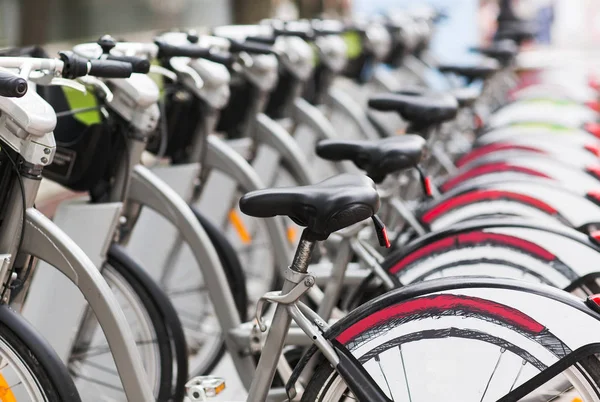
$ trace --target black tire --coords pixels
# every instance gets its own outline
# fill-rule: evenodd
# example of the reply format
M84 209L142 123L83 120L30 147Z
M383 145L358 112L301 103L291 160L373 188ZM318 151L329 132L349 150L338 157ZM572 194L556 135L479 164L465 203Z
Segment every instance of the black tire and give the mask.
M178 330L172 331L173 323L166 320L157 301L161 299L162 290L157 286L153 288L147 286L147 279L143 278L143 271L126 253L121 246L115 245L110 248L102 272L104 276L110 271L111 277L125 284L134 294L139 304L137 307L143 309L151 327L154 332L152 342L159 349L157 354L159 361L157 367L159 371L154 392L157 402L167 402L173 400L178 391L182 397L177 400L183 400L184 389L178 390L174 386L174 381L173 377L176 353L169 334ZM83 381L94 382L96 378L87 376L79 376L76 370L72 370L72 374ZM89 319L97 320L89 308L82 323ZM75 356L86 355L76 346L73 351ZM71 358L69 363L76 364L80 361L76 358ZM184 361L187 365L187 355ZM106 353L110 353L108 347ZM91 367L94 363L90 362Z
M190 206L194 214L210 239L217 253L228 280L236 306L242 322L247 321L248 300L245 275L235 250L227 239L216 226L209 221L195 206ZM191 377L209 374L216 366L220 361L225 351L225 345L222 341L218 352L214 356L205 369L200 372L192 372Z
M247 320L248 300L245 275L242 267L234 248L228 240L215 225L208 220L196 207L191 206L192 211L207 234L217 252L231 288L240 317L243 323Z
M50 402L82 402L75 385L65 366L45 339L38 334L29 323L7 306L3 304L0 308L0 337L21 359L31 374L35 377L44 393Z
M156 335L156 344L158 345L160 358L160 384L158 393L156 396L156 401L170 401L173 397L173 357L175 353L169 336L172 331L156 302L156 296L157 292L164 294L158 286L154 289L149 289L144 282L139 276L139 271L130 268L131 264L131 259L128 261L122 257L125 251L119 246L115 246L115 248L111 247L112 252L108 253L106 263L112 267L129 284L141 301L149 316ZM119 253L114 251L117 248L121 249ZM182 333L184 329L179 329Z
M165 363L161 364L161 368L170 369L170 373L173 374L173 364L176 368L176 379L171 378L171 391L158 395L170 401L183 401L185 394L185 385L188 379L188 369L187 346L183 327L175 308L163 290L146 272L137 262L130 257L125 248L114 243L108 251L107 260L130 284L137 291L143 291L148 297L148 308L152 302L155 316L150 308L148 312L152 318L154 325L162 325L166 331L171 349L168 356L165 345ZM167 377L165 377L162 383L167 384ZM166 341L161 338L161 342ZM163 352L161 348L161 357ZM169 362L173 362L172 366Z
M582 375L585 382L592 386L593 400L600 401L600 362L598 358L600 347L595 343L573 350L541 323L527 316L530 324L534 323L538 328L530 331L520 323L507 320L513 313L525 314L509 306L485 299L452 291L464 285L465 289L480 288L516 290L540 296L570 306L575 311L583 312L593 320L599 320L600 316L593 313L581 301L562 292L545 286L506 280L474 278L462 281L456 278L447 278L408 286L402 289L394 290L361 306L334 325L324 337L342 342L350 352L381 336L383 341L370 350L362 349L360 355L354 356L363 365L387 351L422 340L457 338L463 338L492 345L515 354L541 372L551 371L555 368L539 360L537 356L541 347L556 358L561 368L555 374L570 367ZM333 402L326 397L339 379L329 361L322 361L313 374L303 393L302 402ZM476 318L482 323L495 325L511 332L517 336L506 336L506 332L484 332L481 326L447 324L438 319L448 316ZM389 331L410 322L428 320L439 327L428 325L420 328L414 327L410 332L402 333L397 337L390 337ZM407 312L401 317L389 311L395 302L401 304L405 302L412 303L416 312ZM355 327L355 332L340 341L340 335L360 320L366 325ZM526 334L521 337L536 348L511 343L519 334ZM481 309L476 311L465 305L461 305L461 301L480 303ZM537 382L538 387L551 378L550 374ZM435 305L442 297L452 302ZM562 363L572 357L571 363ZM480 358L474 353L473 359ZM372 319L377 314L377 320Z

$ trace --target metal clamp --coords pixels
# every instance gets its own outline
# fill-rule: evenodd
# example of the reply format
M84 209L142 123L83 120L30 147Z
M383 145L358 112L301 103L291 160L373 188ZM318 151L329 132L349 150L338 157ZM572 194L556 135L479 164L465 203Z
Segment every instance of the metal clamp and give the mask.
M297 302L315 283L315 277L307 274L303 281L300 282L286 294L281 294L281 291L269 292L262 296L257 303L255 318L261 331L266 333L267 327L262 320L263 307L266 302L290 305Z

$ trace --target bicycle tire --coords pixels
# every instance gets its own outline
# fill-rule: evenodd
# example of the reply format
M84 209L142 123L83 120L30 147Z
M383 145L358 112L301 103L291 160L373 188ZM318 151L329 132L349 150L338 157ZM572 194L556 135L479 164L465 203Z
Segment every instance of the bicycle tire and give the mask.
M191 206L192 211L206 232L214 247L218 255L230 285L240 317L243 322L247 321L248 299L246 284L246 277L239 259L234 248L229 241L216 226L205 217L195 206Z
M136 267L136 263L130 258L120 246L115 245L109 249L102 273L104 277L113 271L110 276L112 284L116 280L124 282L126 288L131 290L139 304L136 307L146 312L145 316L150 321L145 324L152 328L153 333L152 343L158 348L158 373L154 391L157 402L163 402L172 401L176 395L180 395L182 401L184 390L185 378L174 380L174 372L180 373L173 365L181 366L181 361L175 358L177 354L174 343L171 339L171 334L182 342L179 332L183 333L183 329L175 327L177 322L172 319L165 319L164 308L166 296L158 286L148 286L148 278L144 278L143 269ZM83 381L92 382L97 381L100 385L103 381L93 377L74 374L75 378L79 378ZM86 355L85 349L78 349L76 343L73 349L73 356ZM88 319L96 320L92 313L89 309L82 324ZM72 356L69 363L76 364L82 361ZM90 358L97 358L102 355L91 353ZM184 367L181 374L186 376L187 372ZM187 355L182 361L187 365ZM183 347L185 348L185 338L183 338ZM142 345L146 345L146 341L142 341ZM71 371L77 374L77 369ZM96 345L94 349L100 349Z
M510 305L498 304L492 299L470 296L457 290L483 287L525 292L564 304L586 315L591 314L578 299L570 298L558 291L520 284L514 281L496 281L478 278L471 281L443 280L435 281L430 288L425 284L415 285L391 292L362 306L335 325L325 336L329 339L334 339L355 353L362 366L376 360L390 394L392 389L380 363L382 354L398 348L402 363L398 374L403 375L409 395L411 396L405 363L402 354L403 346L422 340L462 338L491 345L500 349L500 355L508 351L522 359L523 365L528 364L540 372L562 359L570 356L574 351L543 324ZM301 400L305 402L312 401L327 402L343 400L339 390L346 387L329 362L323 361L317 368L306 387ZM584 355L571 366L565 366L563 370L578 379L586 382L581 388L592 394L593 401L600 401L600 362L597 357L597 346L595 355ZM467 321L445 321L450 317L472 320L470 325ZM484 323L495 330L487 332L478 323ZM562 392L568 390L573 383L562 383ZM501 360L499 356L492 377ZM433 353L437 353L444 348L437 347ZM513 383L514 387L520 374L520 370ZM480 357L476 351L471 354L476 358ZM399 316L393 311L403 310ZM466 361L468 356L460 354ZM422 354L416 359L423 360Z
M107 255L109 261L123 269L122 275L132 283L136 283L140 288L144 288L160 315L161 319L165 325L173 352L174 362L176 369L176 378L172 380L173 388L170 394L172 399L176 401L183 400L185 393L185 385L188 379L187 348L183 326L178 316L175 308L167 296L161 288L131 256L127 252L123 246L114 243L110 248Z
M39 385L50 402L81 402L77 389L66 367L47 342L28 322L6 305L1 305L0 310L0 338L20 357L27 368L39 383Z

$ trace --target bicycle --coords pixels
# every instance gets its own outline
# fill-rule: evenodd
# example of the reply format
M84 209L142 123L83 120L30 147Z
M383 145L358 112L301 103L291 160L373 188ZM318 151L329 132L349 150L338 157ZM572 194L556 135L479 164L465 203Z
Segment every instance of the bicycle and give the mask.
M56 123L54 112L34 91L27 91L27 83L24 78L3 71L4 95L13 96L1 98L3 119L2 139L5 144L3 150L8 162L5 174L7 188L5 202L5 238L2 242L6 255L2 271L4 279L4 306L14 297L18 301L21 296L19 290L26 289L30 279L28 265L34 257L47 262L63 272L82 292L97 316L100 324L105 331L109 345L115 352L115 358L128 398L140 400L149 400L153 398L134 340L117 300L95 266L78 246L49 220L32 208L43 168L51 162L55 146L52 131ZM55 352L19 318L15 314L13 323L5 323L7 331L12 331L18 336L14 339L17 349L24 353L27 371L34 372L36 377L27 379L27 390L32 390L29 399L64 400L80 400L71 378ZM75 84L58 77L75 78L91 74L98 76L127 77L131 75L131 64L112 61L88 61L63 52L60 59L1 58L2 67L20 69L22 75L29 78L32 74L36 79L79 87ZM43 364L43 369L31 368L31 361L37 361ZM31 344L32 339L40 343L36 346ZM35 75L38 70L48 73ZM24 282L15 282L18 278Z

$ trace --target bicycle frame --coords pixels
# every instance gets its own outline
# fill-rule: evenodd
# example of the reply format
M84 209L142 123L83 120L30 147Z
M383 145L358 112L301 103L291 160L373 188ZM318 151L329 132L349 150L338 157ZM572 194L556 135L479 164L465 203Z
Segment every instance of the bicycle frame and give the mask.
M265 295L260 301L276 302L277 305L253 380L249 390L247 401L259 401L266 400L284 344L285 338L292 319L312 341L326 358L347 382L348 386L359 400L389 402L389 400L372 378L356 360L349 357L349 353L345 353L342 346L334 346L321 334L328 329L327 324L315 313L298 300L308 289L314 285L314 277L306 273L315 242L306 239L304 232L299 244L292 265L285 271L284 282L281 292L272 292ZM261 304L257 309L257 321L262 331L267 330L260 318Z
M115 362L128 399L145 401L153 398L132 333L116 298L94 264L79 246L66 234L33 207L34 201L40 184L42 164L38 169L33 169L39 160L26 160L32 156L27 154L23 157L28 163L21 168L27 170L21 177L23 188L19 184L15 171L9 198L5 206L4 230L0 234L0 246L12 256L12 261L3 261L2 272L8 286L13 278L6 277L12 265L23 266L32 256L48 263L63 273L79 289L90 305L105 331L108 343L115 356ZM31 135L37 138L37 142L23 142L21 149L25 149L28 144L32 151L37 150L43 155L51 155L55 145L52 133L55 123L44 125L45 135ZM36 93L26 94L33 106L30 111L28 102L22 100L23 113L43 113L45 102ZM27 280L22 290L22 294L16 298L15 305L20 309L30 284ZM9 130L2 130L2 140L11 143L13 133ZM21 220L25 214L25 226L21 234ZM49 163L49 157L45 157L41 162ZM21 235L23 240L20 249L18 242Z

